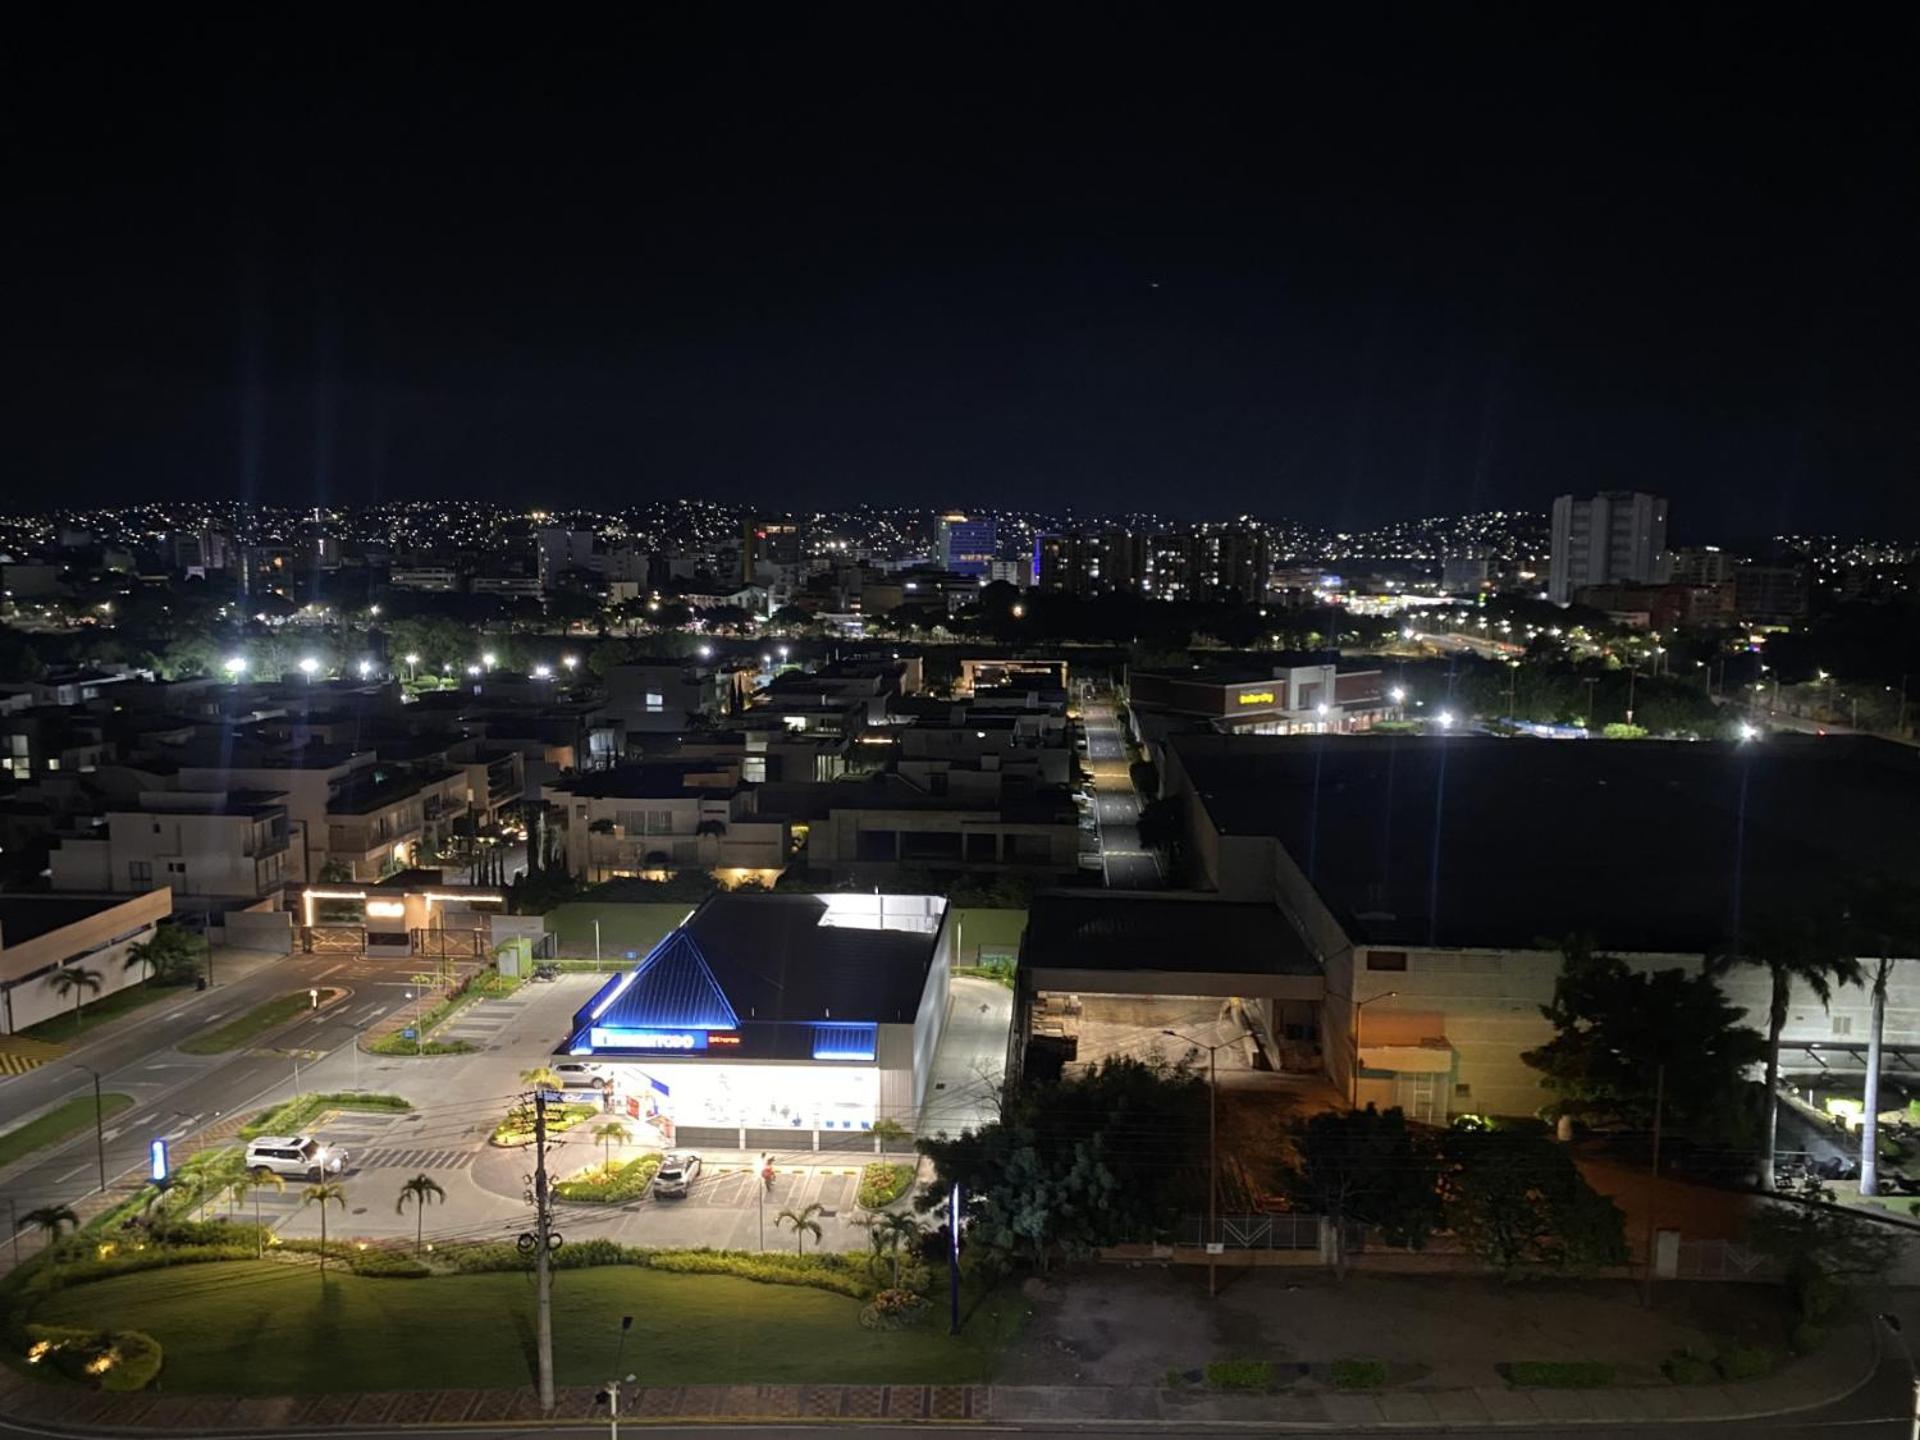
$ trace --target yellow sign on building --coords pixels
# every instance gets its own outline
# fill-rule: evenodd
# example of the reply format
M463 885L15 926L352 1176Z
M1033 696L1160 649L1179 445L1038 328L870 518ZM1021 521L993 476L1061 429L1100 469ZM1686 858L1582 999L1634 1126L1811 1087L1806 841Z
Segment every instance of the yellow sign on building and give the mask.
M1253 692L1240 692L1237 696L1237 703L1242 706L1261 705L1270 705L1275 703L1276 697L1273 691L1257 691Z

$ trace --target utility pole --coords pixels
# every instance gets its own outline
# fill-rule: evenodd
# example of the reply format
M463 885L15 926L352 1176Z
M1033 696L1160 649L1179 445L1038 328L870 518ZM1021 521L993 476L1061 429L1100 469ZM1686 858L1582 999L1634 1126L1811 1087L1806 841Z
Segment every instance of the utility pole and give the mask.
M1637 676L1637 667L1629 667L1629 693L1625 715L1625 721L1630 726L1633 722L1635 691Z
M551 1231L550 1200L546 1164L546 1092L537 1086L534 1097L536 1166L533 1180L536 1211L536 1238L535 1261L537 1301L537 1357L539 1403L543 1414L551 1414L556 1404L553 1362L550 1241Z
M96 1139L99 1185L99 1192L104 1194L107 1188L107 1175L104 1148L103 1113L101 1086L101 1074L91 1066L80 1064L76 1067L87 1071L91 1075L95 1104Z
M1656 1092L1652 1136L1652 1147L1646 1233L1646 1256L1643 1286L1643 1306L1651 1307L1657 1233L1655 1219L1658 1198L1659 1164L1663 1117L1666 1062L1662 1060L1656 1068Z
M613 1377L608 1382L603 1396L609 1405L609 1440L619 1440L619 1405L622 1381L620 1372L626 1340L633 1324L633 1315L622 1316L620 1341L617 1351ZM629 1375L625 1378L630 1381L636 1377Z

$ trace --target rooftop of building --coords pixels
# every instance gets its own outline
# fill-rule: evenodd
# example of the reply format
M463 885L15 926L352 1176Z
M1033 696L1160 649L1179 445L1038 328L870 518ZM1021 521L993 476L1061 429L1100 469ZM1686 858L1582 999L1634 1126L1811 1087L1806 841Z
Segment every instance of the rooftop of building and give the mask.
M329 815L363 815L404 800L434 784L455 778L461 773L454 768L436 765L422 765L412 767L392 768L377 766L355 774L336 788L328 800L326 810Z
M1285 915L1274 904L1230 902L1199 894L1158 894L1043 892L1031 901L1022 949L1022 964L1063 969L1122 972L1151 971L1314 976L1323 971Z
M1275 837L1357 943L1534 949L1583 932L1605 947L1653 953L1701 953L1725 942L1784 897L1843 896L1870 877L1911 875L1920 864L1920 751L1873 740L1778 736L1759 743L1548 741L1416 736L1292 737L1177 735L1167 743L1221 834Z
M694 794L706 797L731 793L733 784L694 783L694 777L732 781L735 769L712 760L692 758L688 759L655 759L555 781L551 788L584 799L630 799L671 798Z
M0 945L10 946L19 945L113 909L128 902L133 896L88 896L0 895Z

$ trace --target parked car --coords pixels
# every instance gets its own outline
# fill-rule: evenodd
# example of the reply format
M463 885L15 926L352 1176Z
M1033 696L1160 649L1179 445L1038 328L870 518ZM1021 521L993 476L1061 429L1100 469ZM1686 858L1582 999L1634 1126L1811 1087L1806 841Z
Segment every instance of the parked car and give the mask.
M264 1171L279 1175L318 1180L343 1172L347 1161L347 1151L327 1146L309 1136L261 1136L249 1141L246 1152L246 1164L251 1171Z
M683 1198L688 1195L703 1166L699 1154L688 1152L672 1152L663 1156L652 1185L653 1193L659 1198Z
M578 1061L556 1062L551 1068L562 1080L562 1089L580 1089L605 1090L611 1087L611 1079L607 1066L596 1062Z

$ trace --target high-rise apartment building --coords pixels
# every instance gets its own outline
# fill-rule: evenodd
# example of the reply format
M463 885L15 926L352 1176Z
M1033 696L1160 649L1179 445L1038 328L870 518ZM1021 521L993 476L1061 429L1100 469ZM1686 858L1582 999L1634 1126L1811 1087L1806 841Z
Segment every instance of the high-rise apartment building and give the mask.
M1578 591L1587 587L1620 583L1655 584L1668 580L1669 564L1666 546L1668 503L1664 498L1641 492L1611 491L1584 500L1567 494L1556 498L1552 510L1549 598L1560 605L1570 603Z
M805 527L799 517L791 515L769 516L749 516L743 521L740 548L740 580L742 584L755 584L763 570L786 571L796 576L804 573L806 566Z
M992 519L976 520L958 512L941 516L938 527L937 562L947 572L984 579L991 573L997 544L997 525Z

